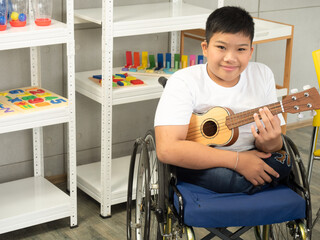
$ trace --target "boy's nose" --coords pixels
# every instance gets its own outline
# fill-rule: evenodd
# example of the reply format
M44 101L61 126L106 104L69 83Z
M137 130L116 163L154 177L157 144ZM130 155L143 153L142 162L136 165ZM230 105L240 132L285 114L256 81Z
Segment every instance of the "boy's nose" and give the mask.
M224 59L225 62L235 62L236 60L236 54L232 51L227 51L225 56Z

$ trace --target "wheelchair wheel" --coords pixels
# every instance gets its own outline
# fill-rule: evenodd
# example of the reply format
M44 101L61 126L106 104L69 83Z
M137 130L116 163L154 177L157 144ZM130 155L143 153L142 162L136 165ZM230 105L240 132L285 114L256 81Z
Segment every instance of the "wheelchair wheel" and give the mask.
M145 240L152 239L157 239L159 235L157 222L155 214L155 211L158 207L159 200L158 179L158 167L153 134L150 130L147 134L144 139L140 138L136 140L130 166L128 187L127 210L127 239ZM134 190L133 188L135 176L136 178L136 186L135 195L136 199L135 204L132 199ZM140 158L136 164L136 158ZM140 153L138 150L140 146Z
M154 131L148 131L144 139L146 145L146 149L148 162L145 169L145 175L148 176L148 185L145 185L145 189L148 193L149 199L148 198L150 208L149 209L150 220L148 225L149 231L149 237L144 239L162 239L160 233L156 216L156 211L160 206L160 201L164 201L161 196L159 186L159 163L156 154L156 148L154 135Z
M274 240L291 239L302 240L311 239L311 231L309 230L311 226L312 217L311 216L311 204L309 186L306 175L304 167L298 150L296 146L290 138L284 135L284 144L287 152L292 160L292 171L289 177L288 184L292 189L305 199L306 203L306 218L297 220L274 224L266 226L258 226L254 228L255 235L257 240Z
M296 221L288 221L290 222L286 222L275 224L263 226L257 226L254 230L256 239L259 240L307 240L307 231L305 226L302 222Z

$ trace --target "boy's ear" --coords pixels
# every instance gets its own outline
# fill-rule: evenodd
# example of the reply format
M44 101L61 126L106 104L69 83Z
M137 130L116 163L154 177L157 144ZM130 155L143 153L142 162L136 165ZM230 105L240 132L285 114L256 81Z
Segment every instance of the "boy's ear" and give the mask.
M250 60L252 57L252 55L254 51L254 47L252 45L250 52L251 50L250 56Z
M202 49L203 53L204 56L207 57L207 48L208 46L206 40L204 40L201 44Z

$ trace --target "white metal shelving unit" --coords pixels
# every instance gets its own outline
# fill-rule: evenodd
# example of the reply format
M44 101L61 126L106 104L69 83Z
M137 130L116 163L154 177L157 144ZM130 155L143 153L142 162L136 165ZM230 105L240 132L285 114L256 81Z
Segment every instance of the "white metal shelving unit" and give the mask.
M112 89L112 73L119 73L119 68L113 68L112 58L113 56L113 38L120 37L165 32L171 32L171 52L176 53L180 51L180 31L185 30L201 28L205 28L205 23L208 16L212 10L199 7L183 3L181 0L173 0L172 2L147 4L113 7L113 0L102 0L102 9L83 9L75 10L75 24L88 23L102 24L102 70L96 70L76 73L76 91L100 103L102 108L101 151L101 162L78 166L77 173L77 177L78 187L96 200L101 203L101 216L106 217L111 215L111 205L126 201L127 191L127 182L128 172L123 170L128 169L130 158L129 156L115 159L111 159L112 139L112 105L129 103L159 98L162 92L162 86L157 83L158 77L148 77L140 75L138 77L147 83L145 86L119 89ZM254 36L261 41L265 39L283 36L290 32L291 34L291 28L280 25L257 21L258 35ZM103 74L102 87L87 79L94 74ZM134 72L129 74L134 76Z
M40 50L39 46L58 44L66 44L67 48L68 73L67 78L67 93L68 103L67 107L54 108L21 115L8 116L0 118L0 133L4 133L33 128L34 175L34 177L9 182L0 184L0 234L34 225L67 217L70 217L70 226L73 227L77 225L76 169L75 102L74 47L74 9L73 0L66 0L67 17L67 23L63 23L58 21L52 21L51 25L47 27L39 27L35 25L31 19L33 18L33 13L30 9L30 19L29 23L26 27L18 28L11 28L9 25L7 30L0 33L0 50L6 50L22 48L30 48L31 76L31 86L41 86ZM41 127L61 123L68 123L68 163L69 195L62 191L44 178L43 143L43 135ZM31 7L31 0L29 2Z
M180 36L178 31L197 28L204 28L206 19L210 12L210 10L184 3L180 0L173 0L172 2L144 4L114 7L112 0L102 0L102 8L96 9L83 9L75 10L75 23L85 23L90 22L102 25L102 70L76 73L76 91L100 103L102 108L101 151L101 162L78 166L78 174L77 179L79 188L101 203L101 216L106 217L111 216L111 205L126 201L127 191L127 181L128 173L123 169L128 169L130 157L129 156L116 159L111 159L111 152L112 144L111 140L112 132L112 106L118 104L122 104L159 98L162 92L162 88L157 82L157 77L138 77L147 83L145 86L112 90L112 72L117 73L117 69L113 69L112 56L113 58L113 38L119 37L166 32L171 32L171 52L179 52L179 46ZM88 77L99 72L103 74L102 88L88 80Z

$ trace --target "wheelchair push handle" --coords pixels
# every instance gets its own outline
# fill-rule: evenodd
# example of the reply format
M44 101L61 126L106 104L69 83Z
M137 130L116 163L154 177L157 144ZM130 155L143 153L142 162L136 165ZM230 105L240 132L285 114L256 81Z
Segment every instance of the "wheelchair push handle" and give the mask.
M160 85L164 86L163 87L164 89L168 79L167 78L162 76L163 77L159 77L158 81Z

